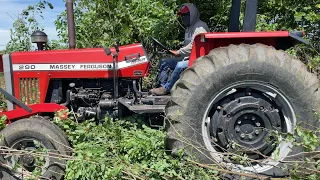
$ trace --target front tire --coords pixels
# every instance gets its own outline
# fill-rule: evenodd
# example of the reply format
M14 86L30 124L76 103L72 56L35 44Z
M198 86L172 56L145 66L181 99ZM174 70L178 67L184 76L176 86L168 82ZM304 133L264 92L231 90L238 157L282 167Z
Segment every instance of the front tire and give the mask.
M3 137L0 142L0 146L24 151L28 152L33 151L37 152L38 148L47 150L43 160L38 159L36 154L27 154L19 155L15 159L13 155L3 150L0 157L0 162L6 166L0 168L0 179L22 179L27 177L26 174L30 175L39 164L41 160L41 179L53 179L57 180L62 179L66 166L66 161L64 158L60 158L59 155L70 155L71 149L66 136L61 129L48 120L37 117L18 120L9 125L0 132ZM17 171L11 169L15 164L19 164ZM21 173L23 171L27 172L25 174Z
M279 154L279 160L294 160L288 156L301 152L301 148L292 146L292 144L282 141L274 146L278 136L272 134L273 132L294 134L294 129L298 123L304 128L312 129L319 126L319 122L314 115L314 111L319 112L319 83L316 76L308 72L306 66L298 60L293 58L286 53L265 45L259 44L251 45L241 44L213 49L208 55L198 58L191 67L183 72L173 88L171 94L171 99L165 108L165 112L169 121L167 129L168 135L166 143L168 149L175 153L180 149L184 148L187 154L194 157L202 163L218 163L235 171L244 171L248 173L261 174L276 177L288 175L289 171L283 168L284 163L263 161L264 157L274 157ZM253 163L249 165L241 165L227 157L222 155L222 153L238 152L243 151L249 158L265 162L263 163Z

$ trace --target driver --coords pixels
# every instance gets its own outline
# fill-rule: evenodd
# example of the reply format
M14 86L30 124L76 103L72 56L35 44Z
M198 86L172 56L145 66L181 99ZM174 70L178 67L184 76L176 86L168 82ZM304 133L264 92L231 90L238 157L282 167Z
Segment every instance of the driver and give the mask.
M175 58L171 58L161 59L159 65L160 73L159 77L158 88L154 88L150 90L150 93L154 95L165 95L169 93L174 84L179 78L180 74L188 67L189 57L191 53L193 42L195 36L201 33L209 32L209 29L206 23L200 20L200 15L198 10L194 4L190 3L184 3L177 14L181 17L183 23L186 28L185 31L184 47L183 47L178 50L171 50L169 51L177 57ZM168 69L174 69L172 73L170 79L168 76Z

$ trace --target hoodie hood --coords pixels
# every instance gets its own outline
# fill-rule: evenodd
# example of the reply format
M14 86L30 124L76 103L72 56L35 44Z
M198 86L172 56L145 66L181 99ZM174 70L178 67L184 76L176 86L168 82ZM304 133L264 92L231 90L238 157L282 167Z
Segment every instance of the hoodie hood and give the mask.
M194 4L192 3L183 3L181 7L185 6L189 9L190 17L190 21L188 25L191 26L195 25L199 20L200 22L200 14L198 10Z
M183 20L185 24L188 24L185 29L184 43L184 47L181 48L176 52L183 57L183 60L188 60L192 50L193 42L195 36L201 33L205 33L210 31L210 30L206 23L200 20L200 14L198 10L194 4L192 3L183 3L178 14L179 15L183 12L185 16L189 16L189 20L188 22L188 18L184 19L186 17L182 16L182 20ZM188 8L183 8L186 7Z

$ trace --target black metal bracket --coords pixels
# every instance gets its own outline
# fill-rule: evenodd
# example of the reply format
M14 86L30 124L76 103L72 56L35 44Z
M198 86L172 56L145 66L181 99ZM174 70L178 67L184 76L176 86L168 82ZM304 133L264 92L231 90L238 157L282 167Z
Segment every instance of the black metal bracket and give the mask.
M258 0L246 0L246 4L244 20L243 21L243 31L246 32L254 32L256 27L257 10L258 6Z
M246 0L246 5L244 14L243 27L243 32L255 32L257 14L258 6L258 0ZM232 3L230 16L229 27L228 31L231 32L237 32L241 31L239 29L240 20L239 20L241 9L241 0L232 0Z
M114 93L114 100L117 100L118 96L118 80L117 73L118 69L116 68L116 64L118 61L119 47L116 42L114 46L116 51L117 52L113 53L111 52L110 48L104 48L104 51L107 56L112 55L113 61L113 74L114 78L113 76Z
M294 32L289 32L289 36L293 39L299 42L299 43L303 43L307 45L310 45L310 42L302 38L304 35L303 36L303 32L299 31L296 31Z
M145 96L149 94L148 92L142 92L137 89L137 84L136 80L133 80L133 88L134 92L140 95L141 97L139 98L142 98L142 96Z
M113 55L112 53L113 61L113 72L114 78L113 76L114 86L114 100L117 100L118 98L118 78L117 74L118 70L116 66L116 65L118 62L119 47L117 43L114 44L114 46L116 51Z
M16 98L4 90L5 89L0 88L0 93L2 93L5 97L7 99L12 102L13 102L22 108L31 113L32 111L32 109Z
M230 16L229 29L228 31L231 32L239 32L239 26L240 22L239 18L240 16L241 0L232 0L232 4Z

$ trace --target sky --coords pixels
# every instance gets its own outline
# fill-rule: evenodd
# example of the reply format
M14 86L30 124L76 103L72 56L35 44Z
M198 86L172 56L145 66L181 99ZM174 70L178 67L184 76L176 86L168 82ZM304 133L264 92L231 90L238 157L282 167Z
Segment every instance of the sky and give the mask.
M28 5L32 5L38 2L40 0L0 0L0 50L6 49L5 48L7 43L10 39L10 30L12 27L14 20L16 20L19 13L24 9L28 7ZM57 19L57 15L58 15L63 11L65 10L65 3L61 0L48 0L54 7L54 9L51 9L47 8L43 11L43 15L44 19L39 18L37 19L40 25L44 27L45 33L49 36L47 37L51 40L57 39L57 33L55 27L54 21Z

